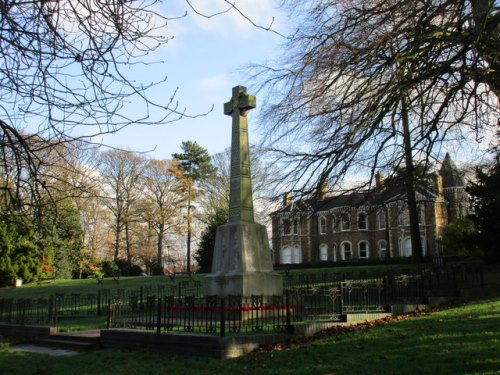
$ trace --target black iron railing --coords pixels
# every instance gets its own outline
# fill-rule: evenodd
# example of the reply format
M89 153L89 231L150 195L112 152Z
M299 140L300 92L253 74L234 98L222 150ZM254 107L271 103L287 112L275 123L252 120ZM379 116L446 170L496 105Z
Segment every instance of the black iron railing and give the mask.
M288 274L284 276L285 293L281 296L244 298L237 296L222 298L201 295L201 282L192 279L155 286L144 286L134 290L116 289L101 289L95 294L57 294L48 298L26 299L0 299L0 322L20 324L49 325L56 326L60 320L96 316L108 314L108 327L127 327L165 332L175 331L186 332L198 332L221 335L245 332L282 332L290 330L293 325L302 322L343 320L346 314L387 311L390 305L426 303L428 298L435 296L456 296L462 289L483 287L483 271L480 265L466 265L436 269L409 270L402 273L380 273L368 275L330 274L310 274L296 275Z

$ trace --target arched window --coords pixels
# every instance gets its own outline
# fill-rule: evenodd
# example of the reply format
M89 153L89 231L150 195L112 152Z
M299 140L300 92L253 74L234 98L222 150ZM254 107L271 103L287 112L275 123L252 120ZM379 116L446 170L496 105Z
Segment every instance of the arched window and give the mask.
M325 244L321 244L320 247L320 260L323 261L328 261L328 246Z
M352 259L352 251L351 244L348 242L343 242L341 245L341 252L342 260L348 260Z
M408 237L402 241L401 246L400 253L402 257L408 257L412 256L412 246L411 239L412 238ZM421 237L422 253L423 256L427 255L426 254L426 242L424 237Z
M367 220L367 215L365 212L362 212L358 213L358 230L366 230L368 229Z
M336 262L337 262L337 246L338 245L334 244L332 246L333 257L333 261Z
M379 242L379 258L382 259L386 259L387 255L387 242L384 240L383 240Z
M320 234L327 234L327 222L326 217L322 216L320 216L319 221L319 230Z
M281 264L291 264L292 262L292 251L290 247L286 247L282 249L281 260Z
M386 227L386 214L384 210L380 210L377 212L377 216L378 228L381 229L385 229Z
M412 254L412 249L411 238L405 238L402 243L401 256L406 257L410 257Z
M297 264L301 263L301 250L300 246L296 246L294 247L293 258L293 263Z
M362 259L367 259L369 256L369 247L368 242L364 241L363 241L358 244L359 258Z
M331 218L332 223L331 228L332 226L332 232L335 232L337 230L336 225L336 218L333 214Z
M344 231L350 230L350 215L347 213L345 213L341 215L341 230Z

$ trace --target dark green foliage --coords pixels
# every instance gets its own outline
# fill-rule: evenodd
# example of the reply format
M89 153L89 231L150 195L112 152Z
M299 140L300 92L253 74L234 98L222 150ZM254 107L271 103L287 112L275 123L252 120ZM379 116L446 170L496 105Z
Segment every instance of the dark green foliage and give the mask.
M140 276L143 272L142 268L140 266L132 264L132 265L129 264L126 259L119 259L114 263L117 265L118 269L118 275L123 276Z
M471 218L477 227L478 231L476 238L477 244L485 253L486 260L490 262L500 262L500 153L497 153L494 163L490 168L476 168L476 175L477 181L470 184L467 190L471 197L473 212Z
M151 266L151 275L157 276L160 275L164 275L164 270L161 264L159 263L153 263Z
M129 276L141 276L143 272L142 268L138 265L134 264L129 267Z
M13 248L11 237L8 235L7 228L5 225L0 224L0 286L12 285L16 277L15 267L13 265L11 259L14 247Z
M102 269L102 271L105 277L112 277L116 275L120 272L120 269L117 264L113 261L103 261L101 265Z
M83 245L83 231L80 217L80 213L71 200L67 199L58 202L55 212L51 209L46 211L40 211L39 215L37 232L41 238L40 245L43 249L43 256L47 258L52 255L55 275L58 278L67 278L78 277L80 273L80 266L83 259L82 249Z
M30 282L39 278L42 273L42 257L38 247L28 239L20 235L17 230L23 232L23 226L15 226L20 223L12 222L8 224L4 223L0 223L0 286L5 286L12 285L15 279L21 279L25 282Z
M25 282L31 282L36 280L41 277L42 271L41 255L38 247L34 244L26 240L21 240L16 244L13 256L13 261L16 271L16 277L23 280Z
M217 209L216 213L209 218L208 225L202 233L200 242L199 247L194 257L198 264L200 272L210 272L212 267L212 262L215 244L216 236L216 231L219 226L224 224L228 222L228 210L222 208L218 210Z
M444 228L442 238L438 241L443 247L445 255L458 255L462 257L473 257L480 256L482 252L476 243L477 229L473 221L469 219L461 219L449 224Z
M197 142L184 141L181 146L183 153L175 153L171 156L180 162L182 167L187 194L187 220L188 224L187 239L187 272L191 273L191 208L192 210L191 203L197 194L196 190L194 185L198 182L214 175L215 169L211 163L211 158L207 150L196 143Z
M172 154L172 157L180 161L185 176L189 177L194 181L205 178L214 173L214 168L210 162L211 158L206 149L194 142L188 141L184 141L181 146L183 153L176 153Z

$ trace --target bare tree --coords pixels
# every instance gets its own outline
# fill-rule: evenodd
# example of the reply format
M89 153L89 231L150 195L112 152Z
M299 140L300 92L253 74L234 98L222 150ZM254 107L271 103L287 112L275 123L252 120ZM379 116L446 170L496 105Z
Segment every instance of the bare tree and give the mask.
M161 160L149 160L144 171L145 178L144 185L144 192L141 202L141 216L146 223L151 227L156 235L156 264L161 265L162 263L166 232L171 231L179 232L183 223L183 219L180 207L186 198L181 179L182 173L179 166L175 161Z
M284 64L282 68L255 67L255 73L269 93L265 101L268 105L263 120L268 131L267 147L276 154L290 174L290 188L309 193L326 183L337 187L349 171L364 172L369 176L367 186L371 186L378 168L390 175L396 169L405 169L407 191L414 248L419 248L418 221L414 193L417 169L424 171L443 143L470 136L477 139L497 126L499 85L498 47L500 40L498 4L492 0L469 1L375 0L310 1L306 2L288 0L289 11L298 21L298 29L285 46Z
M125 255L129 266L132 262L132 237L130 231L132 223L139 218L136 208L142 189L142 185L143 171L145 162L144 158L132 152L120 150L110 150L101 154L99 166L103 181L103 194L106 198L105 201L107 206L112 213L114 220L113 228L115 235L115 244L114 259L115 261L120 257L122 248L122 242L125 246Z
M101 140L96 137L115 132L130 125L163 124L186 116L185 110L179 107L175 97L177 88L172 88L166 100L153 101L148 94L149 90L167 81L166 76L149 83L137 81L133 76L137 71L153 63L148 55L171 39L166 33L167 23L178 16L169 17L159 13L160 5L157 0L133 1L107 1L85 0L51 1L30 0L22 1L2 1L0 3L0 127L0 164L8 166L16 181L25 183L15 186L15 195L21 195L23 188L30 188L30 194L36 197L44 185L39 173L40 166L47 162L40 155L49 148L78 139L80 148ZM127 111L127 103L135 102L134 111Z
M229 207L230 163L231 152L230 147L223 152L215 154L211 156L211 162L216 172L208 178L200 182L200 189L203 193L199 199L200 209L197 218L205 224L210 221L210 218L216 216L220 210L227 211ZM276 188L280 184L284 177L275 165L268 161L257 147L251 145L251 159L252 187L254 194L254 205L257 222L268 222L270 210L269 207L275 197Z

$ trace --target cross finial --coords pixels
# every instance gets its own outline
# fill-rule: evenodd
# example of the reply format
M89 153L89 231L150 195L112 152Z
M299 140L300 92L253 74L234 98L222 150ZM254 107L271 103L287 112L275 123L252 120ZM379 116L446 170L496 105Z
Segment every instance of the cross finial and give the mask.
M243 86L237 86L232 89L232 97L230 101L224 104L224 114L229 115L233 115L233 112L236 111L242 116L246 116L249 110L256 107L256 100L255 96L247 94L247 89Z

